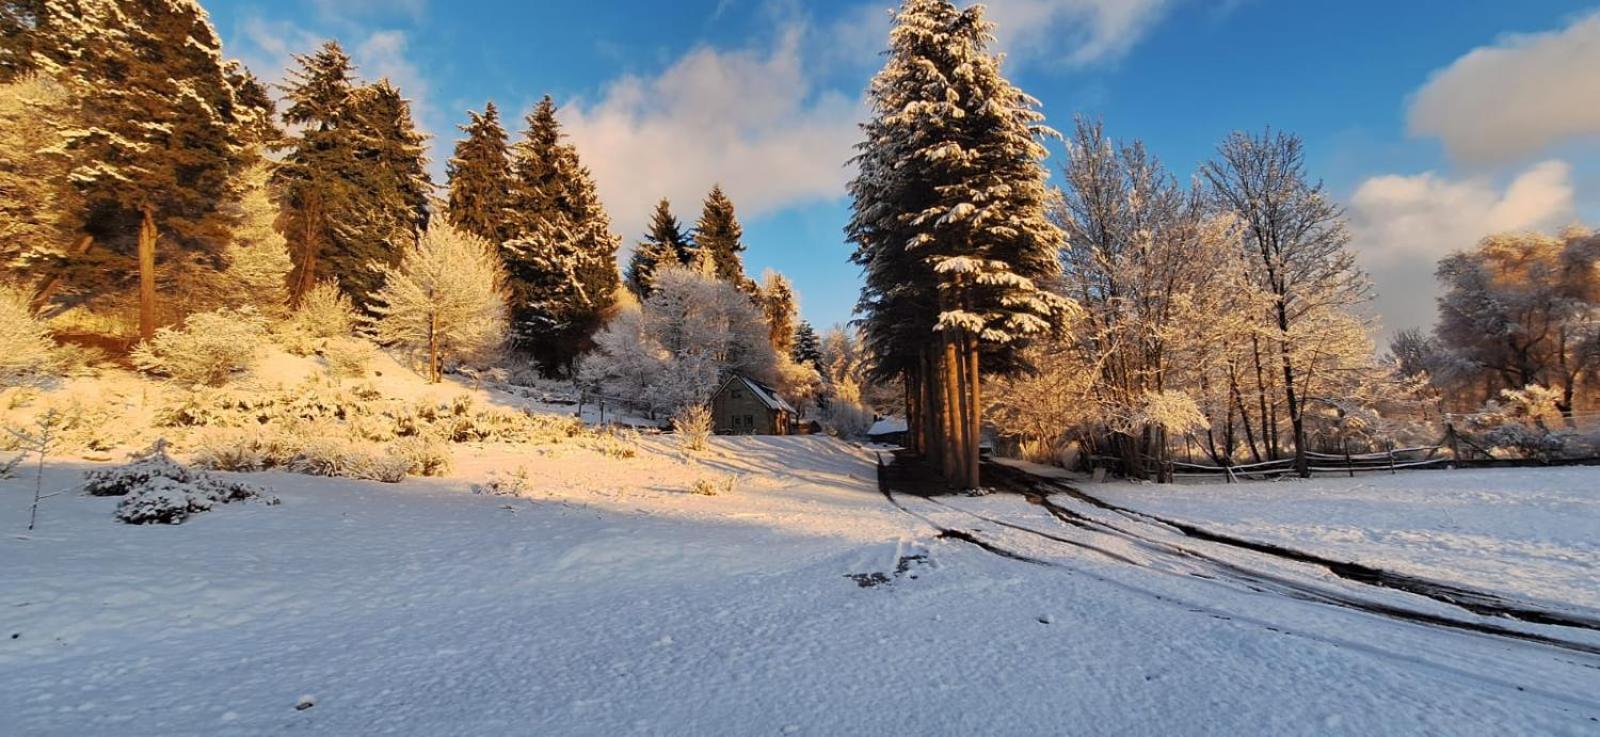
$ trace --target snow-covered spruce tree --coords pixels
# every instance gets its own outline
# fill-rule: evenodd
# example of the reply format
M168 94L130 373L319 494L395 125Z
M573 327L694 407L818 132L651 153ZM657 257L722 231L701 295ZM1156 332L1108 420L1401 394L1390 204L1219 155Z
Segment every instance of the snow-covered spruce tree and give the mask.
M794 349L798 311L797 299L791 282L777 271L767 270L763 275L763 279L758 293L761 306L774 350L784 355L789 355Z
M370 325L374 338L382 345L398 348L424 359L430 381L439 382L446 364L486 357L502 344L506 331L506 295L503 268L493 246L486 241L437 222L431 225L417 242L404 248L399 266L383 267L384 284L374 296Z
M369 307L372 294L382 285L376 267L397 264L404 248L414 243L428 222L428 198L433 189L427 170L426 137L417 130L410 111L410 103L387 79L352 90L344 131L351 137L353 158L346 170L353 198L346 202L334 228L341 248L325 252L322 260L361 309Z
M867 273L862 302L872 346L884 367L906 379L908 413L920 436L927 416L931 455L954 486L978 487L980 355L987 354L991 368L1006 370L1027 338L1047 333L1070 306L1040 284L1058 275L1062 233L1046 216L1052 196L1042 162L1047 153L1040 140L1050 134L1034 101L1000 75L1000 59L988 51L992 29L980 5L963 11L947 0L905 0L896 17L887 62L868 90L874 112L856 160L861 170L851 186L855 210L847 232ZM936 351L927 350L929 331L937 335Z
M715 185L705 200L702 214L695 228L693 238L695 248L708 259L716 277L749 292L752 285L745 271L742 257L745 247L742 241L743 231L735 213L734 205L719 185Z
M57 149L71 162L69 178L84 199L84 234L93 238L85 245L101 244L115 256L117 262L91 272L99 281L93 287L104 292L127 283L114 275L137 273L140 335L148 340L156 329L157 241L179 253L216 252L225 242L225 227L216 210L227 198L230 177L246 159L251 142L245 113L221 56L220 41L205 12L192 0L47 0L33 4L29 40L34 64L66 87L77 122Z
M239 197L226 208L232 227L228 243L222 254L225 265L216 280L216 306L250 306L269 318L279 318L288 313L288 279L293 266L286 239L274 227L280 211L269 195L270 166L261 161L241 175Z
M32 313L29 292L17 286L0 283L0 386L7 387L24 385L48 379L58 365L58 351L45 324Z
M1270 350L1275 350L1283 394L1295 444L1295 471L1309 477L1304 398L1299 390L1304 368L1296 366L1294 341L1306 332L1298 329L1302 319L1320 310L1358 305L1370 299L1370 285L1347 247L1350 238L1341 208L1328 199L1320 182L1311 182L1305 169L1303 143L1295 135L1267 131L1259 135L1235 132L1220 145L1217 158L1201 167L1216 206L1237 215L1244 225L1243 249L1252 259L1252 276L1259 288L1272 296L1268 322L1273 329Z
M469 123L459 127L467 136L458 142L447 168L449 180L448 219L457 229L477 236L496 244L510 239L511 200L513 183L507 134L500 121L498 110L493 102L487 102L483 112L468 111Z
M695 245L671 211L670 201L663 197L653 211L650 226L643 240L636 245L625 274L625 281L629 289L641 300L648 299L653 294L656 272L674 266L693 266L695 254Z
M318 282L339 278L323 261L324 254L340 248L336 226L341 213L354 196L354 188L343 172L354 157L354 141L344 130L353 83L353 64L337 41L328 41L312 54L295 56L296 69L291 69L283 88L288 105L283 114L284 121L300 131L287 142L287 150L273 178L281 197L282 214L279 228L289 240L295 267L291 280L291 301L297 304Z
M613 305L619 282L615 254L621 240L611 232L611 221L600 203L591 172L582 166L575 148L564 142L553 101L547 96L535 107L522 140L513 148L513 217L510 228L511 237L500 245L507 268L511 295L512 332L519 346L533 356L547 376L572 372L577 357L593 346L593 337Z
M819 338L815 330L808 321L801 320L795 330L791 352L791 359L797 363L811 366L820 372L822 371L822 356Z

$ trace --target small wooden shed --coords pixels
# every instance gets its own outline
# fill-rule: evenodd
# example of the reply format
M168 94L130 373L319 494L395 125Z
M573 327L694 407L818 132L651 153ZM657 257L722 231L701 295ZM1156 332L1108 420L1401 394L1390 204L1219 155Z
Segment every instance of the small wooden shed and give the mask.
M742 374L735 373L726 380L713 396L711 403L715 431L719 434L752 435L789 435L796 431L797 412L771 388Z

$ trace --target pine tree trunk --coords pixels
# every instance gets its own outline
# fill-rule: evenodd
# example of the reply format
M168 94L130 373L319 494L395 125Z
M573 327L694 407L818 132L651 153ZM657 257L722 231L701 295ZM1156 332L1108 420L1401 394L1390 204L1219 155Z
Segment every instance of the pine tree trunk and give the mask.
M967 332L965 339L968 388L969 394L968 405L967 430L969 446L968 451L968 480L969 488L976 489L981 488L981 394L980 351L977 336Z
M960 364L956 342L946 333L941 336L942 356L941 354L944 414L943 425L944 442L942 450L946 481L955 487L965 480L964 457L962 450L963 427L961 413L962 398L959 384Z
M320 250L319 226L322 220L322 211L320 198L314 194L308 199L302 218L302 231L299 246L300 258L299 271L291 292L290 304L298 306L305 295L315 286L317 263Z
M924 393L926 397L924 423L927 444L924 449L924 455L941 475L945 471L943 449L945 440L943 375L936 356L924 348L921 355L923 366Z
M156 258L156 243L158 236L152 207L147 205L143 209L138 239L139 299L139 332L141 341L149 341L154 337L156 318L156 282L155 278Z

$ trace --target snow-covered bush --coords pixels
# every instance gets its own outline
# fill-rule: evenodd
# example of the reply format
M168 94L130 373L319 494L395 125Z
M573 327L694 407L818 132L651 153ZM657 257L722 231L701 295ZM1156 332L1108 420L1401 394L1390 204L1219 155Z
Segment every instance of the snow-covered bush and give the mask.
M1519 390L1503 390L1499 400L1491 400L1477 413L1468 418L1468 427L1479 432L1482 443L1494 450L1506 452L1524 458L1547 460L1577 452L1582 443L1578 435L1565 427L1565 419L1557 406L1561 392L1548 387L1531 385Z
M407 437L398 439L388 446L387 451L392 456L405 460L407 464L407 473L420 476L442 476L448 472L452 463L451 449L441 440L431 437Z
M376 353L375 347L366 341L349 337L341 337L327 340L320 353L331 376L343 378L359 378L365 376Z
M349 297L343 293L337 281L331 280L316 284L301 297L300 302L282 329L281 340L287 350L298 355L312 355L330 341L342 338L349 338L354 332L358 318L357 314Z
M135 365L147 372L165 376L178 384L214 386L222 385L235 373L249 368L254 362L266 333L266 320L251 307L239 309L228 308L189 316L181 329L163 328L157 331L154 339L140 344L132 356Z
M398 483L404 480L411 465L410 460L386 452L377 445L329 435L320 435L306 438L293 457L288 460L286 467L290 471L309 475L369 480L387 483Z
M473 484L471 488L474 494L491 496L518 497L524 496L529 489L529 475L526 467L519 467L514 471L509 473L497 471L491 473L485 482Z
M125 466L91 471L86 475L84 490L94 496L122 496L116 512L117 519L132 524L180 524L195 514L209 510L219 504L254 499L263 499L272 505L277 500L266 496L262 490L246 484L218 479L202 471L189 468L175 461L167 454L164 441L159 441L149 450Z
M673 431L681 437L681 445L686 451L698 452L707 449L714 427L712 412L709 407L703 404L693 404L680 409L672 419Z
M0 284L0 386L13 386L31 383L50 377L59 369L60 355L44 324L35 317L30 308L29 294L21 288Z
M696 495L705 496L731 495L735 490L737 481L736 477L730 475L721 480L702 478L696 479L689 488L689 493Z

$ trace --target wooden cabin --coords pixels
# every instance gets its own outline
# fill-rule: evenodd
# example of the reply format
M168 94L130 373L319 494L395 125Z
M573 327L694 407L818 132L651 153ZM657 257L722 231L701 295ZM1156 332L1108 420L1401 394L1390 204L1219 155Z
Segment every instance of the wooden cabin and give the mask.
M748 435L788 435L797 432L797 412L771 388L744 375L736 373L728 378L712 397L711 403L715 432L719 434Z

